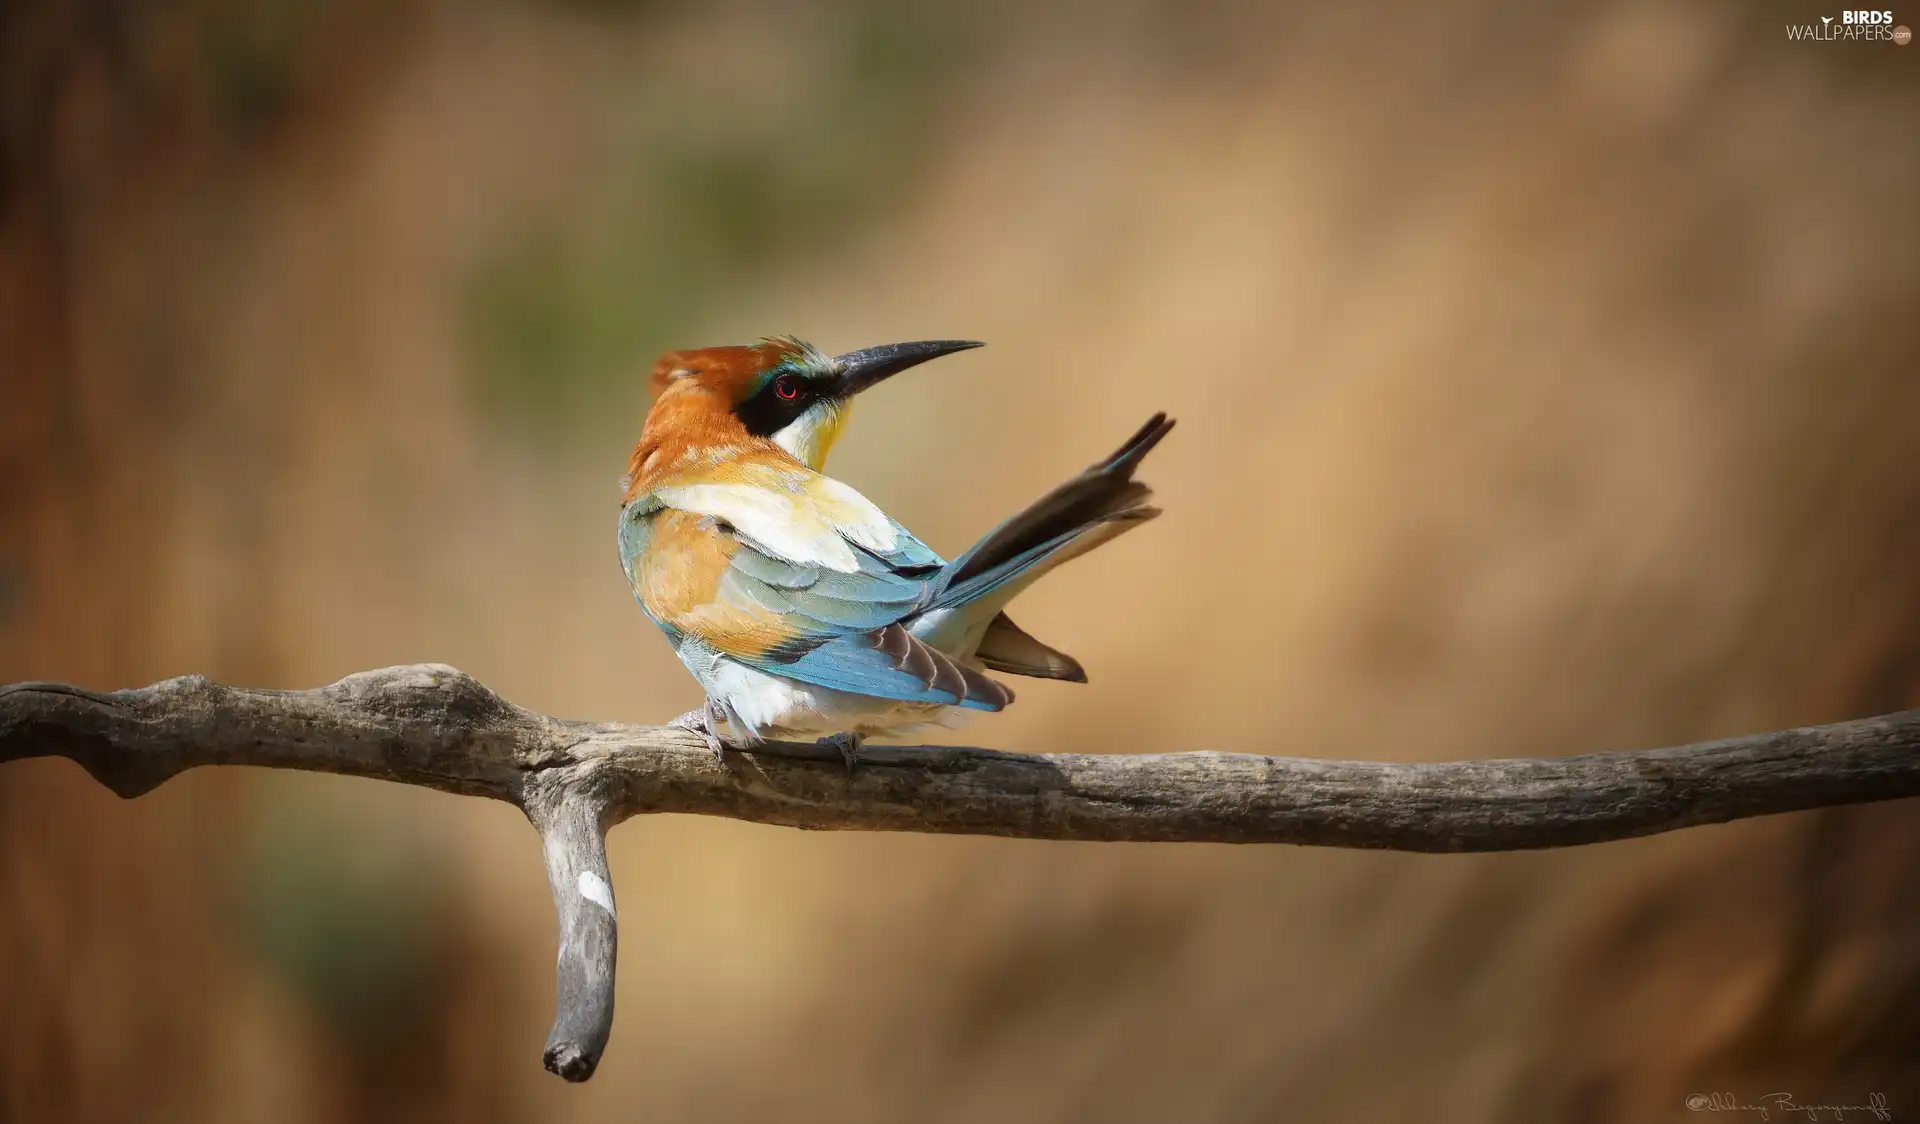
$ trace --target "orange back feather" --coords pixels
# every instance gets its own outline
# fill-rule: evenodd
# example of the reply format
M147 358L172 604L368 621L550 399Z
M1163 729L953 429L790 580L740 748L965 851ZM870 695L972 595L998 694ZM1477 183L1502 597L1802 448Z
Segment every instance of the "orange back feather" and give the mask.
M695 635L719 650L738 656L759 657L792 636L778 615L720 596L719 583L730 567L733 554L742 549L737 539L713 533L710 520L700 515L668 509L654 516L653 548L635 561L632 585L652 617L681 632Z

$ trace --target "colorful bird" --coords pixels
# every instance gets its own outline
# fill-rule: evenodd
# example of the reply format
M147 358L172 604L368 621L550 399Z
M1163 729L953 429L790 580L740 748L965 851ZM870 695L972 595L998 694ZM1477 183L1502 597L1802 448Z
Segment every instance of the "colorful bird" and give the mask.
M755 345L667 352L651 377L656 397L624 478L618 542L633 594L707 693L707 704L673 721L700 733L714 751L806 736L839 746L851 769L864 737L909 732L968 710L1000 711L1014 694L983 671L1085 682L1080 663L1023 632L1002 610L1012 598L1047 571L1158 515L1148 488L1131 474L1174 424L1158 413L1119 449L1011 518L952 561L943 559L857 491L821 472L856 394L897 373L940 356L982 345L973 341L929 341L870 348L832 357L795 338L772 338Z

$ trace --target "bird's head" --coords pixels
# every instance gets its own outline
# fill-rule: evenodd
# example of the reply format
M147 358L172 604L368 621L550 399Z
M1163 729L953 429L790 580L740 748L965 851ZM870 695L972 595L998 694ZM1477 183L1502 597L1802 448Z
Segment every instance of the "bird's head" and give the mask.
M703 399L708 409L723 409L752 435L773 440L811 468L820 470L846 419L854 396L895 374L940 356L983 345L976 341L923 341L867 348L832 357L797 339L779 336L751 346L726 346L666 353L656 364L653 375L656 416L668 400L690 395Z

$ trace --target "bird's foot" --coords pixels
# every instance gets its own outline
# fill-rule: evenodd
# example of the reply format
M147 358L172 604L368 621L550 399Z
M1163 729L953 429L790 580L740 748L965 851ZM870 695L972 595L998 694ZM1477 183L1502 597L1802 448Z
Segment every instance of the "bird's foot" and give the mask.
M849 779L853 776L861 748L865 740L864 736L856 732L849 731L819 738L815 744L837 748L844 761Z
M709 704L687 712L671 720L668 725L690 730L700 735L718 762L724 765L726 744L718 735L718 724L712 708Z

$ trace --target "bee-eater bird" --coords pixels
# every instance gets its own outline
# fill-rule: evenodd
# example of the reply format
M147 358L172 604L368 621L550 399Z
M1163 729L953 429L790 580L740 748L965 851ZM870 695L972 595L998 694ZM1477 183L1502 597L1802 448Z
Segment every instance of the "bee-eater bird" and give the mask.
M621 560L637 600L706 692L707 704L673 721L701 733L712 751L810 735L839 746L851 770L864 737L910 732L964 710L1000 711L1014 694L983 671L1085 682L1080 663L1023 632L1003 611L1009 601L1047 571L1158 515L1148 488L1131 474L1174 424L1158 413L1119 449L1004 522L951 562L943 559L859 492L821 472L857 394L912 366L981 344L971 341L928 341L869 348L834 357L793 338L772 338L757 344L668 352L651 375L655 399L629 463L619 527Z

